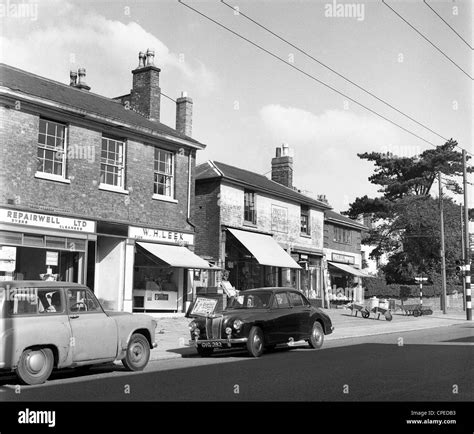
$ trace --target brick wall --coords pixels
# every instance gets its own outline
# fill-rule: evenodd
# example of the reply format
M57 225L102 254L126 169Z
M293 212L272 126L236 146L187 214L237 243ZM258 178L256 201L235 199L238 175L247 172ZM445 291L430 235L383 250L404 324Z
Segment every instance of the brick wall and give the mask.
M204 257L211 258L215 261L219 261L220 237L220 219L221 207L219 206L220 194L220 189L219 182L215 180L209 181L196 182L195 199L195 208L193 221L196 225L195 240L195 253L200 256Z
M334 241L335 229L335 225L331 223L325 222L324 225L324 247L335 250L351 253L360 254L361 252L361 232L356 230L351 229L347 227L338 225L338 227L348 229L351 231L351 240L350 244L347 244Z
M153 191L154 147L132 140L127 140L126 165L126 187L129 191L129 195L99 190L101 140L103 132L69 124L69 156L67 164L67 176L71 180L70 184L35 178L39 120L38 116L0 106L1 125L0 134L0 206L7 204L8 200L15 199L15 207L47 206L52 208L59 214L69 213L91 219L105 219L182 230L193 230L187 221L188 152L175 154L175 197L179 203L171 203L152 199ZM195 152L192 152L192 171L195 165Z

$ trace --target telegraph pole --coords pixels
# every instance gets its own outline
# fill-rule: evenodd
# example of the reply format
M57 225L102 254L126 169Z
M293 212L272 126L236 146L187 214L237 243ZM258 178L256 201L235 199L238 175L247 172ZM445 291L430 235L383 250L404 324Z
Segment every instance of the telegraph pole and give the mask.
M463 210L463 206L462 203L460 207L461 211L461 238L462 260L462 269L461 267L462 275L462 287L463 291L462 295L463 299L463 311L467 310L466 309L466 284L464 276L464 267L466 263L465 254L466 254L465 247L465 243L464 237L465 235L463 219L464 220Z
M443 208L442 187L442 183L441 172L438 172L439 196L440 217L441 237L441 247L440 251L441 257L441 264L442 284L441 305L443 314L446 314L446 306L447 302L446 295L446 275L445 252L445 248L444 225L444 212Z
M472 322L471 290L471 276L470 272L471 264L470 258L469 227L468 205L467 172L466 159L467 161L466 151L464 148L462 152L463 174L464 205L464 241L465 252L464 275L466 291L466 319Z

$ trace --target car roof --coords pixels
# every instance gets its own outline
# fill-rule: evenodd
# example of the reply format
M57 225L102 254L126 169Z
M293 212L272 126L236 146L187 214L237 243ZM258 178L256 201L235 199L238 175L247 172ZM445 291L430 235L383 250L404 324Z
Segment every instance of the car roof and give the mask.
M71 282L59 281L54 281L32 280L16 280L12 281L4 281L0 282L0 288L8 287L13 288L41 288L70 287L83 287L86 285Z
M260 288L254 288L241 291L241 293L261 292L264 291L275 293L276 292L281 292L292 291L296 292L301 293L300 291L294 288L290 287L262 287Z

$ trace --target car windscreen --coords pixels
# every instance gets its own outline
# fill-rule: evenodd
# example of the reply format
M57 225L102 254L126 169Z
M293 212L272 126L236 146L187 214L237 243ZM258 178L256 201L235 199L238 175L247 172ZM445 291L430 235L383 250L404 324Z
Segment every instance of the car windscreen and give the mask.
M254 292L246 294L241 292L238 296L232 298L231 302L227 307L227 309L253 309L268 308L271 297L271 292L265 292Z

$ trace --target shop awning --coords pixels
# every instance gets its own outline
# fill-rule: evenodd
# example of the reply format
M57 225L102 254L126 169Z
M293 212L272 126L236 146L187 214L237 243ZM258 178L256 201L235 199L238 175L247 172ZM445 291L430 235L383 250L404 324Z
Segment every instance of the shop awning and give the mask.
M137 244L161 260L173 267L196 269L216 269L217 267L211 265L205 260L196 255L187 248L185 247L172 245L158 244L142 242L138 242Z
M301 268L292 258L271 236L262 234L229 228L228 230L245 246L261 265L274 266L276 267L300 269Z
M345 272L359 277L374 277L351 265L339 263L328 261L328 265L329 264L336 267Z

